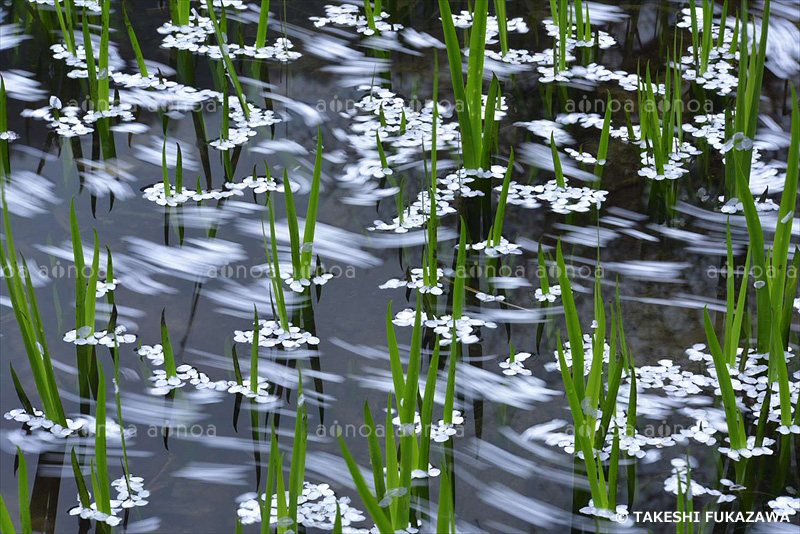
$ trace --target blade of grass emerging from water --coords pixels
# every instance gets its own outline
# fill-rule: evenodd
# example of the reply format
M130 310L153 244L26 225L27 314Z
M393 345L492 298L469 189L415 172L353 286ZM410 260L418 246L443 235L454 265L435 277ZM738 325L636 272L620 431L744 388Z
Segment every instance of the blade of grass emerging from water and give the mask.
M264 243L267 261L270 266L270 278L274 299L275 308L282 328L288 331L289 327L288 315L286 309L285 303L277 249L277 241L276 237L274 213L271 197L268 193L267 198L267 204L269 216L270 234L270 243L268 244L262 221L262 235Z
M17 256L10 224L9 213L3 189L2 196L2 215L5 232L5 240L0 246L0 259L11 305L18 325L44 413L51 420L65 426L66 420L57 387L42 325L39 317L36 299L24 259L21 260L25 278L23 283L20 265Z
M594 170L594 174L598 179L602 178L603 171L606 161L610 131L611 115L611 96L609 91L607 98L606 106L603 123Z
M105 379L102 367L98 360L97 365L98 386L96 416L95 439L95 452L94 457L96 461L96 470L93 477L96 483L95 493L98 511L108 514L112 513L111 512L109 483L107 469L106 432L106 392Z
M134 53L136 58L138 68L142 77L148 77L148 72L140 46L134 30L130 21L126 7L126 2L123 0L122 7L125 27Z
M506 0L495 0L495 7L498 25L499 36L502 54L505 55L508 51L507 26L507 21Z
M284 168L284 197L287 216L287 223L289 231L293 275L301 278L304 274L301 267L301 251L297 216L293 196L288 178L288 172ZM266 171L269 179L269 170L265 164Z
M220 26L213 8L212 0L206 0L206 4L209 15L213 25L216 37L227 73L230 78L241 106L245 118L249 120L250 116L249 109L245 98L233 64L228 53L227 37L220 28ZM226 89L223 93L223 98L228 98Z
M357 465L351 455L341 436L338 439L342 456L346 463L358 493L367 511L381 534L393 534L394 530L390 521L387 517L367 485ZM387 436L391 433L391 429L387 429ZM393 466L386 466L390 468Z
M261 48L265 46L266 40L268 21L270 0L261 0L257 30L257 34L255 44L255 48Z
M17 455L18 469L17 473L18 483L19 514L20 530L21 533L27 533L32 532L31 519L30 503L29 499L27 469L25 460L21 449L17 446Z
M3 499L2 495L0 495L0 530L5 533L14 534L16 533L14 526L7 508Z
M514 161L514 151L511 147L508 165L504 179L500 196L498 201L493 229L493 233L492 240L494 245L499 244L502 236L502 228L506 204L510 181L510 177L512 173Z
M298 386L297 391L294 436L292 451L292 459L290 467L289 487L289 515L297 529L301 527L297 522L297 502L298 496L302 494L304 482L305 463L305 459L307 440L307 415L305 407L305 402L302 390L302 377L298 369Z
M551 131L550 143L555 176L558 187L565 188L566 186L558 152L554 138L555 137Z
M448 474L447 469L442 469L440 480L439 500L437 508L437 523L436 532L442 534L447 534L455 532L454 524L455 520L454 513L454 507L452 495L452 490Z
M70 453L71 463L74 477L78 491L78 496L81 507L85 508L89 508L91 504L90 496L86 486L76 454L73 446Z
M384 482L383 463L383 458L379 442L376 434L376 430L369 407L368 401L365 400L363 411L364 415L364 419L368 434L367 437L369 450L370 462L372 468L374 484L376 492L376 497L379 502L383 499L386 491Z
M390 300L387 306L386 319L386 334L389 353L390 365L392 375L395 394L400 398L404 395L405 385L405 379L402 364L400 359L399 350L396 339L394 328L392 321L392 301Z
M481 153L480 146L480 136L475 137L471 110L472 100L468 98L463 79L460 45L452 17L450 6L448 0L439 0L439 6L454 94L457 105L457 111L462 140L464 165L468 168L478 168L477 159ZM470 61L473 61L473 50L470 48ZM484 11L488 8L488 3L483 3ZM483 48L480 52L481 62L483 58ZM480 110L480 99L478 105L478 114ZM474 61L478 60L477 56Z
M736 403L735 394L731 381L730 374L708 313L707 308L704 308L704 326L711 354L719 383L730 441L731 449L740 449L744 447L745 443L742 424Z
M253 338L252 336L250 367L250 388L253 393L257 393L258 387L258 369L259 332L260 326L257 308L254 305Z
M561 248L561 241L559 240L557 246L557 264L559 284L561 289L561 294L572 358L572 374L577 394L582 400L584 395L584 360L583 337L578 314L575 304Z
M174 355L170 339L165 316L165 309L162 309L161 320L161 341L164 357L164 367L168 378L177 376L176 363L175 365Z
M318 207L321 170L322 154L322 140L321 129L318 125L317 132L317 149L311 187L305 221L303 239L303 248L301 258L301 266L303 270L303 278L311 278L311 267L315 229Z
M0 181L4 183L6 179L10 176L10 168L9 143L7 139L0 139ZM7 100L4 79L0 75L0 132L4 132L8 131L7 118Z

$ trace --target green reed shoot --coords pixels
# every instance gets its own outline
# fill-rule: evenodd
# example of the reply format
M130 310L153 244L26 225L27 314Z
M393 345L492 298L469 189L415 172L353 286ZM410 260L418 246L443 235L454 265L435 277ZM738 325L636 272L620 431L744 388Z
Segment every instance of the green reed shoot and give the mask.
M206 0L206 4L210 18L212 22L218 44L222 55L225 68L230 78L239 101L245 118L248 119L250 114L244 94L236 73L231 59L228 53L227 38L225 31L220 26L213 8L212 0ZM227 91L223 89L223 98L227 98ZM185 1L188 9L188 0ZM224 6L223 8L223 17L224 15Z
M108 476L106 440L106 390L105 379L102 367L98 360L97 365L98 387L96 411L95 442L95 449L92 461L92 482L98 510L107 514L111 513L109 481Z
M15 534L16 532L8 510L2 497L0 494L0 529L4 532L11 534Z
M608 148L608 143L610 134L611 114L611 96L609 91L607 99L602 129L597 152L596 163L594 167L594 174L598 179L602 178L603 170L605 166ZM551 147L553 144L552 133L551 135Z
M257 30L257 34L255 44L255 48L261 48L265 46L266 40L268 21L270 0L261 0Z
M742 324L745 313L745 303L749 276L750 250L748 250L743 272L745 273L740 286L738 299L734 305L735 293L735 287L733 257L730 229L729 223L727 229L727 257L726 280L727 295L726 300L726 317L723 347L726 362L730 366L734 365L741 332ZM747 354L743 354L744 359Z
M190 4L190 0L170 0L170 7L172 14L174 24L180 26L186 26L189 24Z
M162 309L160 324L161 341L164 357L164 366L167 377L172 377L177 376L176 363L175 365L174 353L170 339L165 314L165 309Z
M566 185L560 159L554 137L553 133L551 132L550 144L554 169L556 180L558 187L565 188Z
M104 111L108 110L110 104L109 81L110 76L108 63L109 43L109 22L110 0L102 0L101 21L102 26L98 65L99 70L97 82L99 110Z
M302 250L300 261L301 269L300 274L309 279L312 271L311 269L314 235L318 209L320 186L321 167L322 159L322 137L320 128L318 125L317 136L317 149L311 187L305 220L303 237Z
M455 99L457 104L458 119L462 138L464 167L474 169L480 166L479 158L483 153L483 132L481 117L483 66L484 62L486 25L488 2L478 2L473 13L473 22L470 39L466 84L463 77L460 46L453 21L449 3L445 0L439 0L439 5Z
M497 18L499 34L499 38L501 46L501 51L504 56L508 51L507 24L507 19L506 0L495 0L495 9Z
M169 177L168 173L168 169L166 153L166 138L165 136L162 146L162 163L161 167L163 184L165 197L168 198L172 195L171 190L171 186Z
M21 449L17 446L17 454L18 472L17 470L18 484L19 514L20 532L25 533L32 532L30 504L28 489L28 482L27 469L25 459Z
M459 349L456 334L456 321L462 317L462 313L466 275L466 239L467 227L464 219L460 217L460 233L456 264L456 269L452 286L452 303L451 307L452 329L452 341L450 345L447 380L446 384L443 419L445 423L452 423L452 417L455 395L455 378Z
M292 458L290 466L289 487L289 496L288 513L293 525L297 525L297 502L298 496L302 494L304 482L305 460L307 444L307 413L302 388L302 376L298 370L298 385L296 403L297 404L295 421L294 438L292 448Z
M130 492L130 473L127 450L122 413L121 392L119 388L120 380L119 363L120 365L119 352L119 345L116 339L111 350L114 367L115 399L116 417L121 430L120 433L120 439L122 452L123 466L126 484ZM112 311L108 331L114 331L116 326L117 310L116 305L112 304ZM110 251L108 253L109 261L106 273L109 280L113 278L113 271L111 267L111 256ZM114 292L109 292L110 297Z
M99 245L96 229L94 233L94 242L92 259L88 279L85 275L84 251L76 216L73 197L70 207L70 228L73 253L73 259L76 271L75 290L75 302L76 310L75 329L78 334L89 335L93 334L95 330L96 290L99 271ZM77 345L76 350L78 363L80 394L87 399L90 385L93 391L97 388L93 380L94 374L90 364L93 358L91 345Z
M734 124L734 131L743 133L748 139L753 139L755 135L765 60L769 25L770 0L764 2L760 36L757 42L754 37L750 50L747 32L747 4L743 1L740 15L742 22L740 32L740 51L739 76L736 97ZM744 176L744 182L748 184L752 159L752 147L745 150L738 150L728 153L729 157ZM737 181L736 196L739 197L743 194Z
M139 43L132 25L130 21L126 7L126 4L123 0L122 7L125 27L134 53L136 58L138 68L142 77L148 77L148 72Z
M84 480L81 469L74 447L70 451L72 469L78 492L78 496L81 507L85 508L89 508L91 504L91 499Z
M746 433L744 427L744 422L736 404L736 395L731 380L728 366L718 340L714 331L712 322L708 314L707 308L704 308L704 326L717 377L719 383L729 436L731 449L743 449L746 445ZM746 464L746 459L742 458L737 464L737 478L740 482L743 471L739 466Z
M510 152L509 160L506 173L504 177L501 193L497 205L494 224L492 228L490 244L496 245L499 244L502 236L502 229L511 175L513 170L514 158L513 146Z
M778 381L779 387L782 425L791 425L791 410L789 392L788 372L784 355L784 341L782 335L782 319L785 315L783 307L791 305L791 299L784 299L786 287L789 283L787 275L788 253L792 219L795 213L798 182L798 145L800 141L800 120L794 87L791 89L794 102L792 113L792 128L786 179L779 209L772 249L764 254L765 239L760 219L746 178L745 169L740 166L741 156L731 158L735 169L738 190L744 209L753 260L756 292L757 322L757 351L770 353L769 370L770 381Z
M64 0L64 7L62 10L61 0L54 1L56 14L65 44L66 48L72 56L76 56L76 49L75 45L71 11L72 7L72 0Z
M273 302L276 314L283 329L287 331L289 327L288 314L286 308L277 249L277 242L275 228L275 221L271 195L267 195L267 203L269 215L270 237L270 242L268 245L266 234L262 225L262 233L268 265L270 270L270 278L273 296Z
M250 373L250 387L252 392L256 393L258 389L258 371L259 357L258 353L259 349L259 334L260 326L257 308L254 305L253 337L253 342L251 346Z
M342 437L338 436L339 444L342 456L345 461L359 495L370 517L373 521L381 534L393 534L395 530L390 519L381 507L378 500L372 492L364 479L358 466L349 451ZM393 470L392 465L387 461L387 474ZM388 439L392 432L387 430L386 435ZM387 446L387 453L391 450Z
M21 449L17 446L18 484L19 516L20 534L27 534L32 533L30 504L28 488L27 467ZM0 531L11 534L16 532L8 510L1 495L0 496Z
M572 379L575 384L576 392L581 399L584 394L584 360L583 337L578 314L570 284L562 252L560 239L557 245L557 264L558 276L568 335L572 357Z
M10 175L10 164L9 143L7 139L0 139L0 181L5 182ZM7 99L4 80L0 75L0 133L8 131L7 114Z
M5 228L5 241L0 247L0 258L9 298L20 331L43 410L47 418L64 426L66 421L53 370L35 295L25 260L21 257L21 267L15 249L4 192L2 198L3 223Z
M440 478L439 501L437 507L437 518L436 533L449 534L456 532L455 525L455 519L454 506L451 483L447 470L443 469Z

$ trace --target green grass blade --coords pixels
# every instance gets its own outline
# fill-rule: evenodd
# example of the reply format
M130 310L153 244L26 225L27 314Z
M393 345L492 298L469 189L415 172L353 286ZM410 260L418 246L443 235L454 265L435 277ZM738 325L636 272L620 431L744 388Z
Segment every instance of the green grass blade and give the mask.
M565 182L562 168L561 164L553 133L551 131L550 142L551 150L555 176L558 187L565 188L566 186Z
M477 168L480 151L476 146L480 141L475 139L470 112L471 102L468 102L462 72L461 50L460 45L452 17L450 6L448 0L439 0L438 4L441 18L451 76L458 118L462 139L464 165L468 168ZM477 108L480 110L480 100Z
M322 138L321 129L318 125L317 132L317 149L311 187L305 221L303 239L303 249L301 259L302 268L308 272L310 277L314 238L319 196L322 155Z
M25 459L21 449L17 446L18 473L17 471L18 483L19 515L20 527L20 533L32 533L30 504L28 488L28 484L27 469Z
M165 309L162 309L161 320L161 342L163 350L165 371L168 377L172 377L177 376L176 363L175 365L174 355L170 339L165 316Z
M256 306L254 305L253 339L253 343L251 344L250 367L250 387L252 392L255 393L258 391L258 382L259 346L260 324Z
M11 534L15 534L16 532L9 513L1 494L0 497L0 530L5 533Z
M257 34L255 44L255 48L261 48L265 46L266 42L270 0L261 0L257 30Z
M452 526L454 522L454 507L452 495L452 491L447 469L443 469L440 478L439 501L437 507L437 523L436 532L442 534L449 534L455 531Z
M724 410L729 433L731 449L741 449L744 445L743 438L740 432L738 407L736 405L735 396L730 377L729 371L712 324L706 307L704 310L704 326L710 350L718 379L722 397Z
M369 407L369 402L365 400L363 409L365 425L367 428L367 438L369 450L370 462L372 468L374 484L378 501L382 500L386 491L384 482L383 463L383 458L379 442L376 434L376 430ZM392 431L390 428L386 430Z
M142 77L148 77L148 72L140 46L134 30L130 21L126 7L126 2L123 1L122 6L125 27L134 53L136 58L138 68Z
M786 176L778 214L773 245L772 265L774 273L771 284L771 301L777 310L782 305L784 296L785 274L787 272L788 254L792 229L792 225L797 203L800 144L800 107L794 85L791 85L792 106L791 121L791 132L788 153Z
M97 484L96 497L98 510L107 514L111 514L109 483L107 469L106 432L106 390L105 379L102 366L98 360L97 365L98 387L96 413L95 456L97 469L96 474Z
M80 503L82 508L89 508L91 503L89 492L88 492L75 451L74 447L70 451L71 463L76 484Z
M494 232L493 240L494 244L499 244L502 236L502 229L510 181L510 177L512 173L514 161L514 151L511 147L508 165L497 206L494 224L493 226Z
M303 272L301 265L301 248L299 238L299 233L297 215L290 183L288 179L288 172L284 168L284 196L290 240L290 244L293 273L294 277L310 278L310 273ZM268 168L265 163L265 167Z
M612 103L610 92L608 92L603 124L600 137L596 162L594 169L594 174L598 179L602 177L603 170L605 166L608 148L608 144L610 133L611 115Z
M392 300L387 304L386 321L386 332L389 354L390 366L392 375L395 394L399 398L403 398L405 387L405 378L394 329L392 321Z
M420 413L421 427L421 436L419 460L416 468L428 472L430 444L430 435L434 398L438 373L438 367L440 352L439 340L437 337L430 361L428 370Z
M581 400L584 395L584 360L583 337L578 314L561 248L561 243L559 239L557 246L557 264L559 283L561 290L561 295L572 357L572 372L574 379L576 392Z
M347 465L358 493L364 505L375 524L381 534L393 534L394 530L389 520L379 505L375 497L369 489L357 465L352 457L343 440L340 435L338 439L342 455ZM387 428L387 435L392 432Z

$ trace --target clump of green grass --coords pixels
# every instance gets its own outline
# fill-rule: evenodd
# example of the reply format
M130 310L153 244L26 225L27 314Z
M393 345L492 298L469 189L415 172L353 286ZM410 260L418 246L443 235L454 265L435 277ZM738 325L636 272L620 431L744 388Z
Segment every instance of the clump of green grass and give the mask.
M58 21L66 47L71 55L76 56L76 48L74 38L73 19L72 12L75 8L73 0L65 0L63 10L60 1L55 1L55 10Z
M482 158L492 146L495 121L493 115L486 114L486 120L482 120L481 114L482 102L482 83L484 67L486 24L488 9L488 2L480 2L475 5L470 39L466 83L462 74L461 50L453 21L449 1L439 0L439 5L455 99L463 145L462 154L464 166L470 169L481 168L485 163ZM488 104L493 100L490 95Z
M100 112L109 110L111 105L110 96L108 55L109 45L109 16L110 4L109 0L103 0L101 15L101 38L97 65L95 62L90 33L90 25L85 6L83 10L83 41L87 65L89 93L93 109ZM107 116L96 120L96 124L104 159L113 159L116 154L114 143L113 134L110 129L110 120Z
M66 427L66 419L58 390L36 298L28 269L24 257L18 260L11 229L9 214L4 193L2 193L3 221L5 229L5 241L0 247L0 258L10 301L18 325L44 413L48 419ZM27 410L32 408L12 368L16 391L23 393L20 397Z
M620 343L625 351L624 335L619 327L620 319L612 307L610 330L610 356L606 379L608 390L602 402L604 367L604 348L606 337L606 314L601 292L600 277L596 275L594 287L594 320L597 324L592 337L592 358L587 381L584 376L585 370L582 332L565 263L559 242L557 248L557 264L572 359L571 373L565 357L560 334L556 333L559 365L574 424L575 451L582 451L594 507L613 511L616 505L619 459L619 441L618 430L615 426L607 478L602 461L596 452L605 442L611 418L616 413L617 395L625 360L616 356L618 343L617 332L620 331Z

